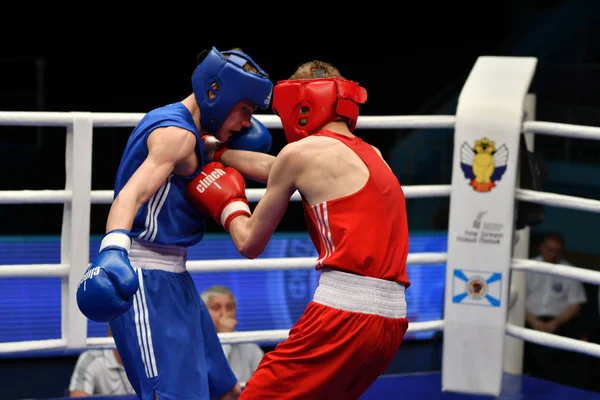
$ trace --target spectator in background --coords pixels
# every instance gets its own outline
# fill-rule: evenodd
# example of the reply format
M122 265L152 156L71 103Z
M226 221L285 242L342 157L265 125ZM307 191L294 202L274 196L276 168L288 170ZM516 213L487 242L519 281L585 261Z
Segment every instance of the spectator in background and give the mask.
M207 289L201 293L201 297L207 307L216 328L217 333L233 332L237 325L236 313L237 309L237 301L234 295L229 288L220 285L216 285ZM241 343L237 344L227 344L223 345L223 349L232 370L240 382L245 382L249 379L256 369L264 354L263 350L256 343Z
M577 281L553 275L534 272L526 272L526 326L531 329L577 339L583 339L583 331L576 317L580 315L583 306L588 300L582 284ZM535 344L527 342L525 346L525 370L532 376L572 386L582 386L581 378L585 375L584 371L580 371L581 358L578 354ZM564 239L560 234L552 233L545 236L539 247L540 254L535 260L553 264L572 265L563 258L564 244Z
M89 350L82 353L78 359L71 377L69 388L69 397L73 398L78 397L87 397L99 395L119 395L136 394L127 377L117 349L99 349L97 350ZM112 338L112 332L108 326L108 336Z

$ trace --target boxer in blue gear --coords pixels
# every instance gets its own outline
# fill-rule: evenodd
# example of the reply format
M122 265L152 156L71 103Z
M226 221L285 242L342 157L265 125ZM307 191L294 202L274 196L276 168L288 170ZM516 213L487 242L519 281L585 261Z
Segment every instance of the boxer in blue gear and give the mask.
M123 153L116 177L114 197L107 220L106 231L99 252L82 277L77 290L77 302L82 313L91 320L109 323L128 378L141 400L180 400L235 399L240 395L240 387L227 361L209 313L186 269L187 249L202 240L207 217L192 207L186 200L186 186L211 159L219 146L219 162L236 169L249 179L265 184L274 158L266 153L270 150L271 138L268 130L251 115L258 108L265 109L269 106L273 86L266 73L247 55L240 51L219 51L213 48L202 53L197 67L192 76L192 94L181 101L155 109L147 113L132 132ZM202 136L208 136L213 139L204 144Z

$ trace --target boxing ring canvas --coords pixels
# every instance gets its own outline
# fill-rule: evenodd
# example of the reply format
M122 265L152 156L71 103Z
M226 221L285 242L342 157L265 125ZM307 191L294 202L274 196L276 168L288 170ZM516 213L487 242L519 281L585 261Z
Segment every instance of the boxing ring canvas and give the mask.
M407 265L446 265L446 305L451 314L447 319L411 322L408 333L444 331L444 367L442 373L399 376L382 376L364 395L363 399L424 398L489 398L489 394L505 399L538 398L574 399L599 397L593 394L521 376L522 345L524 341L600 357L600 345L580 341L524 328L523 270L566 277L587 283L600 285L600 272L529 260L513 246L527 240L527 230L514 232L515 200L600 213L600 201L518 188L519 135L531 133L600 140L600 128L539 121L526 111L528 86L534 72L537 60L529 58L479 57L467 82L476 78L478 91L466 84L461 96L457 115L418 116L363 116L358 119L357 129L380 129L435 128L453 129L461 135L455 139L452 185L407 186L403 188L407 199L427 197L451 197L450 235L463 235L463 243L471 243L466 249L449 239L447 252L409 253ZM77 351L92 348L115 348L111 337L89 337L87 320L78 310L75 298L77 285L90 260L90 208L95 204L111 204L113 192L108 190L91 191L92 139L104 127L134 127L144 114L126 114L79 112L0 112L0 125L58 126L66 128L66 182L64 190L0 191L0 204L64 204L59 262L50 264L0 265L0 278L31 277L56 277L61 279L61 331L59 337L44 340L1 342L1 354L57 350ZM190 273L291 270L310 270L314 268L316 257L302 257L213 260L191 260L186 264ZM492 226L500 231L474 243L462 224L475 224L471 217L460 218L486 205L494 206ZM235 332L219 335L222 343L277 342L287 339L288 329ZM257 115L258 119L269 129L281 129L280 121L273 115ZM264 189L247 189L248 202L258 202L264 193ZM455 293L451 290L456 278L463 283L463 293ZM502 238L490 262L488 245L497 244L498 237ZM472 342L485 352L467 352ZM514 305L509 308L507 301L511 295L515 297ZM488 311L474 311L485 302ZM290 201L300 201L300 195L295 192ZM476 169L474 163L493 167ZM486 153L475 161L475 154ZM475 226L470 230L479 232L479 226ZM490 141L498 145L493 150Z

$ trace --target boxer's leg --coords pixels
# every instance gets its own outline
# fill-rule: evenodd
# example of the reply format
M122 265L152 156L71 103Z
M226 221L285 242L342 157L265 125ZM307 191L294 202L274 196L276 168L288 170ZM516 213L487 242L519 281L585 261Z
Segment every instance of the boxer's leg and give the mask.
M407 327L406 319L390 319L380 316L357 313L350 313L312 302L290 332L288 339L281 343L271 352L267 353L243 391L239 399L311 399L315 400L348 399L357 399L357 393L364 391L387 367L396 353Z
M362 315L364 330L354 343L354 350L348 350L348 358L354 366L347 369L348 381L346 386L342 391L344 398L357 399L369 388L390 365L397 353L400 345L408 328L408 320L404 318L393 319L372 315Z
M132 307L124 314L109 323L117 350L122 361L127 377L139 398L143 400L154 400L154 387L157 375L154 368L156 361L155 353L148 351L154 348L152 335L148 341L151 318L143 300L148 297L146 288L140 285L140 290L134 295ZM135 268L140 284L147 283L148 279L144 277L144 269ZM144 315L148 315L147 321Z
M187 272L170 272L159 270L137 270L140 281L140 288L130 312L131 315L124 324L120 318L112 323L111 327L115 326L121 335L129 339L118 348L125 353L124 365L133 365L134 376L140 383L144 399L154 399L154 392L159 400L209 400L209 390L201 318L201 310L195 300L198 294L191 278ZM116 340L117 332L113 331Z

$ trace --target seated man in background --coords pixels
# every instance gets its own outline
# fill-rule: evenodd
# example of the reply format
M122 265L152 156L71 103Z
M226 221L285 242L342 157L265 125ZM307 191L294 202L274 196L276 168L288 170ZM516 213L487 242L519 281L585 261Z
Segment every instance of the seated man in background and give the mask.
M233 332L237 324L236 314L237 308L237 301L234 295L229 288L222 286L216 285L207 289L201 293L201 297L207 307L216 328L217 333L222 333ZM223 349L231 368L239 381L240 382L246 382L253 374L261 360L264 354L263 350L255 343L239 343L237 344L227 344L223 345Z
M71 377L69 388L69 397L73 398L78 397L87 397L99 395L119 395L136 394L128 379L118 352L116 349L98 349L83 352L78 359ZM108 326L108 336L112 338L112 332Z
M577 339L581 339L583 333L576 317L581 314L582 307L588 300L582 284L575 280L553 275L534 272L526 272L526 327L539 331ZM572 386L581 386L583 374L577 367L581 360L581 356L575 353L538 345L527 342L525 346L525 372L533 376ZM552 233L546 235L539 246L540 255L533 259L553 264L572 266L569 262L563 258L564 240L560 234Z

